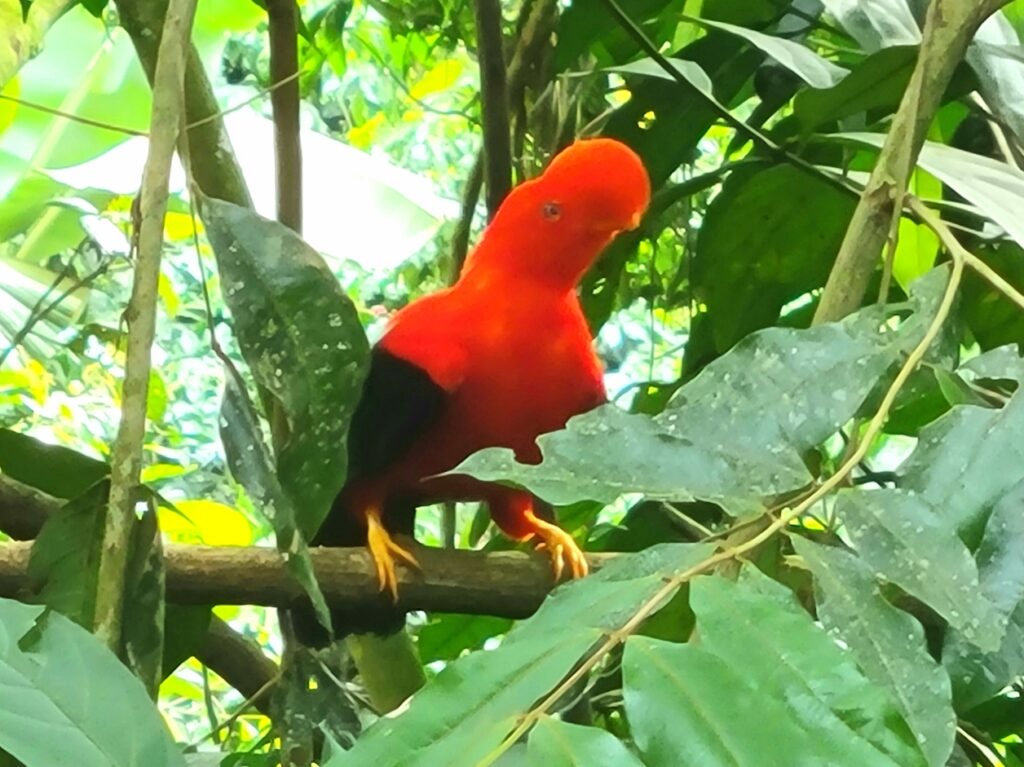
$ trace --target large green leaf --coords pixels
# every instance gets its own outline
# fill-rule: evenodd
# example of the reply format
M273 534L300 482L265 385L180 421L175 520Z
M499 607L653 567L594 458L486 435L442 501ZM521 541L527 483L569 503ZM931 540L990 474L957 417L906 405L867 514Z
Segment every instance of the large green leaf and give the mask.
M286 226L259 217L252 210L214 199L204 199L202 208L208 234L217 258L225 300L232 313L241 350L257 382L276 398L288 419L291 434L276 459L281 485L292 501L299 529L308 537L317 530L344 481L347 468L346 439L348 423L358 401L368 360L368 344L354 307L321 257Z
M826 9L861 46L870 51L885 47L897 45L916 45L920 40L920 31L906 0L865 0L861 2L850 2L846 0L822 0Z
M1001 121L1010 128L1020 141L1024 137L1024 65L1019 56L1007 55L1006 51L1020 50L1020 39L1017 32L1002 11L997 11L977 31L972 45L968 48L966 59L977 74L979 89L987 104Z
M862 559L880 576L919 599L945 618L950 625L960 631L966 640L984 650L994 650L1002 637L994 607L980 592L977 566L969 551L957 535L956 528L919 494L894 489L869 491L847 490L839 494L836 503L836 513Z
M901 487L916 493L936 511L948 525L967 531L975 541L979 538L973 534L987 512L1019 482L1024 479L1024 398L1019 389L1000 410L963 404L954 408L922 431L917 447L901 468Z
M777 62L795 74L813 88L823 89L834 86L848 74L848 70L835 64L798 42L732 24L701 19L700 23L741 37L770 56Z
M623 663L626 712L645 763L651 767L726 765L760 767L791 764L866 765L924 765L909 730L884 691L870 684L847 656L793 600L790 592L760 576L734 583L716 576L696 580L691 586L691 603L697 615L700 645L678 645L634 636L628 641Z
M853 211L855 200L824 181L788 164L763 169L743 170L731 174L707 210L698 238L690 276L695 295L707 308L695 316L685 355L687 369L696 370L703 360L721 355L748 333L775 323L782 306L824 283ZM806 225L808 219L816 222L812 228Z
M497 650L476 652L452 662L413 698L407 711L396 717L380 720L368 730L351 751L330 760L325 767L428 767L451 764L475 764L495 749L533 703L552 688L609 631L619 626L644 602L658 592L667 577L690 568L710 553L710 548L702 545L668 544L616 559L593 576L557 588L533 617L518 624Z
M454 471L490 481L504 480L525 486L553 503L562 504L582 499L609 501L626 492L641 492L658 499L715 501L738 515L756 510L765 497L799 488L812 480L801 454L829 437L854 414L907 347L916 342L947 272L940 268L918 283L917 312L896 333L886 329L886 310L871 307L839 323L800 330L773 328L751 335L681 388L658 418L626 414L609 405L571 420L565 429L538 439L545 460L536 466L517 463L511 450L492 448L473 454Z
M57 613L7 600L0 600L0 747L28 766L71 765L78 767L183 767L184 762L143 687L108 649L86 631Z
M598 728L571 724L549 717L543 717L531 732L528 743L528 755L530 764L536 767L639 767L644 767L640 760L609 732Z
M946 672L928 653L921 625L910 615L894 607L883 598L873 573L868 565L847 550L815 544L803 538L793 538L793 545L814 575L817 612L819 619L844 642L861 669L872 682L889 690L901 713L914 732L921 750L932 767L940 767L945 764L953 745L956 727L956 717L952 707L950 679Z
M953 678L957 704L962 709L970 708L992 697L1024 672L1024 558L1020 555L1024 547L1024 482L1020 482L997 503L986 525L984 537L977 553L977 559L980 576L980 594L994 605L1000 621L1007 626L1000 645L994 652L984 654L957 632L950 632L943 648L943 662Z

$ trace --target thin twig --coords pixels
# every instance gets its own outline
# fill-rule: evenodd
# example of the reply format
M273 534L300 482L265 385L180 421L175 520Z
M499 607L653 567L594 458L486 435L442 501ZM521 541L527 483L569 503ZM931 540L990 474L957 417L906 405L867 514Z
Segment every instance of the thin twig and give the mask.
M506 738L492 751L477 763L475 767L488 767L529 731L544 714L611 651L621 644L683 584L725 562L735 560L766 542L842 483L866 456L874 439L880 434L897 396L938 335L951 309L963 274L964 260L953 253L953 267L942 300L924 336L908 356L886 393L875 415L871 420L858 447L841 467L800 502L782 513L761 532L737 545L724 548L692 567L666 581L665 585L617 629L609 633L601 644L551 691L529 710Z
M267 7L269 24L271 81L278 82L288 80L287 84L273 91L271 95L275 145L277 220L299 234L302 230L302 164L299 113L299 88L295 76L298 72L297 31L297 10L294 0L268 0Z
M152 346L155 334L157 291L171 163L182 120L186 51L195 9L195 0L171 0L163 28L154 78L151 137L140 193L139 248L132 293L126 313L129 327L120 421L111 461L111 483L109 503L105 519L97 583L95 633L115 651L120 648L124 581L130 540L135 520L133 495L139 480L145 429Z

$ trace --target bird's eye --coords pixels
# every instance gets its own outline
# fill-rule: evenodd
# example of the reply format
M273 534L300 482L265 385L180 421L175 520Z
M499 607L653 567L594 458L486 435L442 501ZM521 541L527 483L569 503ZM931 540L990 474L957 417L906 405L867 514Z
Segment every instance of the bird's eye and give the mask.
M558 221L561 215L561 206L555 202L546 202L542 208L542 214L545 219L549 221Z

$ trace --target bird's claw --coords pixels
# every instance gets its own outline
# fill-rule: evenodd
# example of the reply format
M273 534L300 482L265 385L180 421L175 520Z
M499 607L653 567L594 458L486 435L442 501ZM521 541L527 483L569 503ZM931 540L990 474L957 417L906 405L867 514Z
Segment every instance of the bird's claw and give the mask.
M571 536L566 532L557 526L536 520L541 523L534 535L542 540L536 545L536 550L547 550L550 555L555 582L560 581L567 565L572 578L576 579L586 576L589 571L589 566L582 551Z
M376 569L380 591L388 590L394 603L398 601L398 578L395 559L399 559L415 569L420 569L420 565L411 552L397 544L384 527L378 510L371 510L367 515L367 544Z

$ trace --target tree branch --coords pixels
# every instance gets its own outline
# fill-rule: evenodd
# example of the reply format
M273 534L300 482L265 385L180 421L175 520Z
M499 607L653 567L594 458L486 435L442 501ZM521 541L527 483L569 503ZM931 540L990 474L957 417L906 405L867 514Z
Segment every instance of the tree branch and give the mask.
M511 143L508 94L502 36L502 17L500 0L475 0L474 7L477 28L478 58L480 68L484 154L484 176L486 188L485 195L489 219L494 216L511 187Z
M8 83L25 63L36 54L48 29L54 24L73 3L69 0L35 0L29 7L25 22L6 32L6 40L0 41L0 91Z
M296 6L294 0L270 0L267 4L270 45L270 82L286 82L283 86L272 91L271 96L275 141L277 218L282 223L297 232L302 232L302 176L299 109L299 81L293 77L298 68Z
M231 144L220 115L220 108L204 70L198 52L190 44L186 56L185 89L185 111L189 128L187 136L191 153L182 152L182 157L191 156L189 164L190 175L204 194L251 208L252 202L241 169L231 149ZM162 36L163 19L167 9L167 0L114 0L121 24L131 38L141 64L152 84L154 78L158 47Z
M900 215L910 179L927 132L952 77L978 27L1008 0L933 0L928 8L918 58L909 82L871 175L852 217L814 318L815 324L838 320L860 307L880 254L893 226L893 219Z
M516 551L492 552L442 549L423 546L403 538L422 565L422 574L400 569L398 608L404 611L421 610L520 618L532 615L554 585L548 556ZM290 576L276 549L260 547L231 547L171 544L165 547L167 598L170 603L193 605L220 604L290 607L306 600L301 586ZM350 610L391 603L388 596L381 594L368 551L360 548L314 548L310 550L316 575L329 608ZM0 545L0 597L16 597L24 583L31 543L11 542ZM596 570L616 554L587 554L589 563Z
M151 349L155 334L157 292L171 164L181 125L186 50L197 0L170 0L155 68L149 149L140 192L140 222L138 230L138 250L132 293L126 313L129 329L122 397L121 419L112 453L110 500L105 519L97 582L95 617L95 633L116 651L120 647L123 597L128 550L135 520L134 488L139 484L151 363Z

